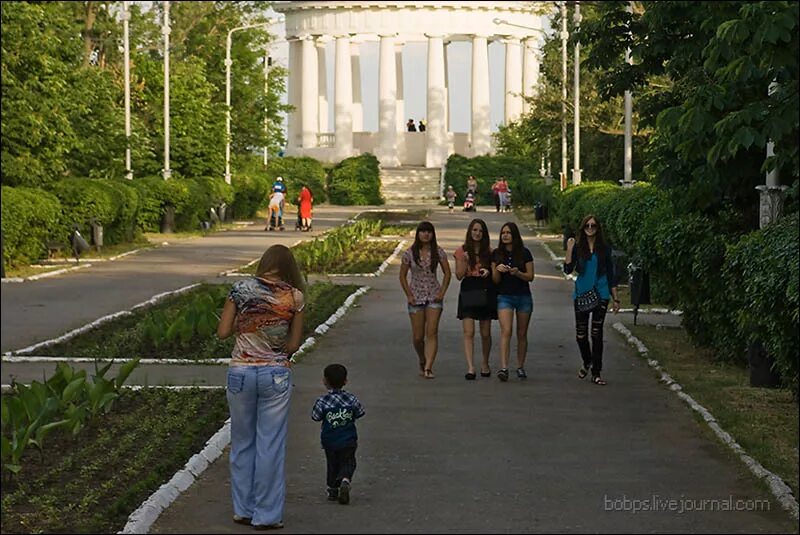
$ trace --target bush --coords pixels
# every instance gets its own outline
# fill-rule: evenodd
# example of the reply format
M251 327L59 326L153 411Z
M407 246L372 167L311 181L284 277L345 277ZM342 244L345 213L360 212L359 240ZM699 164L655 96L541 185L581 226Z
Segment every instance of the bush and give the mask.
M312 191L315 203L324 202L328 199L325 188L326 173L321 163L311 157L281 157L270 160L267 169L266 175L271 185L278 176L282 177L287 189L287 201L295 203L304 183Z
M176 213L176 225L177 227L178 214L182 213L190 198L188 181L180 179L165 180L160 176L149 176L133 179L132 184L141 195L141 204L137 219L137 227L146 232L159 232L162 218L166 206L171 205L175 207Z
M343 160L331 170L328 183L328 195L331 203L342 205L381 205L386 201L381 197L380 188L379 163L374 155L366 153L361 155Z
M254 217L257 211L268 205L268 195L271 190L272 182L264 174L254 173L238 173L232 177L233 195L233 199L232 206L235 217L244 219Z
M741 293L741 306L735 310L736 332L740 333L739 348L744 353L747 343L760 340L767 351L776 361L776 368L785 384L798 397L798 376L800 353L800 326L798 320L800 316L800 297L798 287L800 279L800 242L798 229L799 221L798 212L794 212L761 230L753 232L743 237L736 245L729 248L725 256L724 278L728 288L736 289L736 293Z
M3 261L11 265L27 264L47 256L47 243L52 240L67 243L68 231L62 220L62 207L57 197L43 190L36 188L2 186L2 221L3 243Z

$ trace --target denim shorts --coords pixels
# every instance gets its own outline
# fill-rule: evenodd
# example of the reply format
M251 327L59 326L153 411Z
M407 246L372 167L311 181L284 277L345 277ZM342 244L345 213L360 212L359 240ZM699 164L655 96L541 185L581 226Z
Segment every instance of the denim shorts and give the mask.
M408 304L407 308L409 314L412 314L424 311L426 308L437 309L443 309L443 302L426 301L425 303L412 305Z
M519 312L526 313L531 313L533 309L533 303L532 296L528 294L515 295L499 294L497 298L497 304L498 310L503 309L514 309Z

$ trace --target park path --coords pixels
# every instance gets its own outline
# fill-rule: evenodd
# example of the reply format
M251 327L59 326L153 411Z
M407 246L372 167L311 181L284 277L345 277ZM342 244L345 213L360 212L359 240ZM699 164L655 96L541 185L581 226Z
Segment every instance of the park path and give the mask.
M657 532L796 532L798 527L734 456L721 446L676 396L660 385L647 366L609 326L616 318L608 317L604 374L610 382L605 389L575 378L578 359L569 295L572 283L564 280L543 248L524 234L534 254L537 275L533 285L535 308L529 332L528 380L500 383L495 377L465 382L460 323L455 317L458 282L454 279L446 298L434 381L418 377L404 297L399 285L397 260L381 277L363 281L373 288L295 365L288 445L285 533L316 533ZM319 426L309 416L312 403L322 392L322 368L334 361L349 367L349 389L360 397L367 414L359 423L360 444L351 505L343 506L325 500L324 488L325 460L319 445ZM250 533L252 529L232 523L227 451L153 524L152 533ZM440 243L449 254L460 244L472 215L436 208L432 217ZM633 507L712 507L722 508L727 500L769 500L769 512L632 511ZM513 215L479 212L489 225L494 244L502 223ZM494 323L491 365L497 370L498 326Z

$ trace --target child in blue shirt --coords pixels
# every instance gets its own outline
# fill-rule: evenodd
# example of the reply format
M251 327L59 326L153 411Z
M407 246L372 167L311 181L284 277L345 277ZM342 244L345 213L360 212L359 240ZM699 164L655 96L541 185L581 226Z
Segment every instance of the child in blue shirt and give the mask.
M357 433L355 421L366 413L356 396L342 389L347 382L347 368L339 364L330 364L324 370L324 384L330 390L315 402L311 416L313 421L322 421L321 442L326 455L327 465L327 489L329 501L338 500L340 504L349 504L351 483L356 466Z

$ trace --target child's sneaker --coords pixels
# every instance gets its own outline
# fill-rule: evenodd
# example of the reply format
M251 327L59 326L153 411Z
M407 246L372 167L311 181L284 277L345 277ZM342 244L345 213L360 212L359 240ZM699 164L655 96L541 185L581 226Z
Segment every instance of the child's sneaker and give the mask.
M339 491L338 500L340 504L349 504L350 498L350 481L346 479L343 479Z
M339 489L337 488L330 488L330 486L327 490L327 495L328 495L327 499L330 501L334 501L338 500L339 496Z

